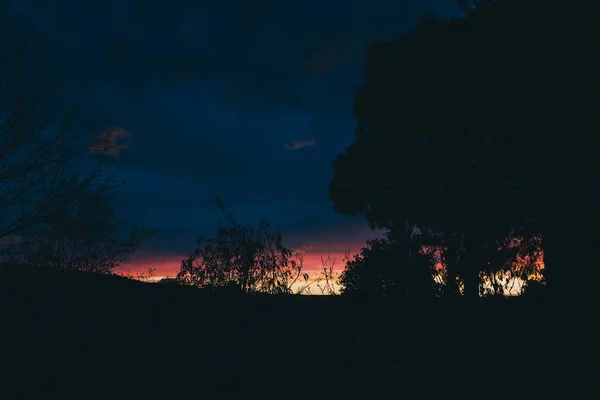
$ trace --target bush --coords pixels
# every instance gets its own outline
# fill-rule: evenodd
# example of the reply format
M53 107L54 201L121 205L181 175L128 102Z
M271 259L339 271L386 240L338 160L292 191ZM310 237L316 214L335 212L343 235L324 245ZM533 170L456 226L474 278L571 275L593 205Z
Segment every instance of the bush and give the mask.
M240 225L226 209L222 202L217 197L217 204L226 217L227 225L220 225L215 236L211 238L201 237L197 239L198 247L192 255L183 261L176 279L181 283L202 288L209 288L214 289L227 287L230 292L234 286L243 293L258 293L281 294L291 293L291 286L301 277L306 275L302 273L302 260L300 256L293 259L294 252L283 246L280 232L270 232L268 222L261 221L258 230L246 225Z

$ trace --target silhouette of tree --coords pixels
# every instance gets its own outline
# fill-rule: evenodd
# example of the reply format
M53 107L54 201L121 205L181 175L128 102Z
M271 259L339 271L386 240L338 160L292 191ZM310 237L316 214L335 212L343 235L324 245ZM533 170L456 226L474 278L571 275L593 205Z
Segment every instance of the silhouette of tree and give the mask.
M479 130L487 127L483 122L469 120L472 100L460 93L462 84L455 79L461 75L462 64L443 65L456 49L458 42L451 34L456 27L433 16L425 16L412 32L393 43L375 43L368 50L365 63L364 83L357 92L355 103L355 116L358 122L355 142L334 163L334 177L330 185L330 196L337 210L346 213L366 215L370 225L394 230L408 222L426 230L436 231L445 244L448 294L457 293L457 276L463 277L465 296L478 297L480 284L479 274L482 260L478 256L478 250L502 239L521 222L508 213L514 210L505 205L516 202L516 191L507 183L504 175L489 168L501 155L496 154L496 145L477 135ZM465 246L472 250L465 253Z
M582 143L586 132L598 124L591 110L598 100L592 94L600 80L593 71L599 62L596 42L590 42L596 25L589 17L598 6L570 9L571 17L577 24L564 29L555 29L565 22L564 8L552 2L504 0L474 4L466 18L443 21L431 16L423 19L412 32L391 43L374 43L367 51L363 84L356 93L355 116L358 122L355 141L334 163L335 174L330 186L330 196L339 212L365 215L372 225L392 229L409 220L422 228L442 232L456 262L449 262L449 276L460 274L464 281L466 295L476 295L485 254L510 235L521 237L527 242L539 233L543 239L546 280L549 286L564 292L574 282L563 273L560 279L551 275L576 262L580 268L590 263L594 231L591 225L595 195L592 190L591 157ZM557 177L567 173L583 178L558 184ZM568 235L571 223L582 235ZM578 132L579 136L566 137L566 132ZM585 274L571 269L573 277ZM565 198L563 205L557 204L556 198Z
M99 124L95 121L88 123L79 106L68 107L63 100L58 77L50 73L51 69L44 61L45 47L39 35L29 25L7 20L3 15L0 21L0 237L18 234L21 229L31 228L66 205L82 200L75 195L83 193L92 195L92 191L80 191L70 188L66 192L61 185L66 181L85 187L92 184L103 191L123 184L116 173L106 174L106 168L112 161L105 155L119 145L113 140L114 132L113 128L105 130L99 135ZM76 181L70 180L70 176L74 171L79 175ZM90 153L95 153L96 161L92 162Z
M217 197L217 203L224 215L228 226L221 225L213 238L199 237L197 241L199 246L192 255L183 261L176 279L185 284L205 288L228 288L232 290L236 288L246 293L291 294L291 286L300 278L308 279L307 275L302 272L302 264L301 259L293 260L294 252L282 245L281 233L269 231L269 224L262 220L257 230L247 225L240 225Z
M65 201L62 207L56 209L38 224L29 229L20 231L21 240L15 244L3 249L4 261L16 262L33 266L102 273L109 273L122 264L127 263L129 258L147 238L156 233L156 230L147 230L141 225L136 226L124 237L120 237L125 222L118 218L111 206L112 197L98 192L91 194L78 194L72 197L81 199L76 205ZM61 182L61 186L64 190L69 187L83 189L76 181L77 177L73 176L70 182ZM62 191L65 196L71 197L70 193Z
M527 240L521 237L509 236L502 241L496 243L493 249L483 249L484 262L480 274L485 284L480 287L480 295L511 295L522 294L524 289L528 285L544 284L542 264L541 237L535 236Z
M389 233L385 239L376 239L367 241L367 246L363 247L360 253L355 255L353 259L348 261L339 279L340 283L343 287L342 294L360 293L373 296L382 296L406 299L425 298L432 298L435 294L435 283L433 278L435 263L431 253L423 252L421 246L409 232L402 240L391 239Z
M595 21L600 9L597 2L578 2L576 7L565 7L563 2L545 2L538 0L500 0L481 7L477 4L473 13L460 24L469 49L463 65L471 65L470 87L464 89L481 105L477 115L483 117L483 107L496 112L488 114L488 124L497 128L485 133L502 145L497 152L506 154L495 166L496 171L505 171L510 180L521 192L519 204L521 211L536 223L530 228L542 235L544 253L544 273L550 294L579 296L592 290L583 290L582 285L597 257L593 253L596 236L598 194L593 182L597 181L593 150L589 145L590 133L598 130L597 110L600 81L597 71L600 66L600 48L595 38L600 29Z

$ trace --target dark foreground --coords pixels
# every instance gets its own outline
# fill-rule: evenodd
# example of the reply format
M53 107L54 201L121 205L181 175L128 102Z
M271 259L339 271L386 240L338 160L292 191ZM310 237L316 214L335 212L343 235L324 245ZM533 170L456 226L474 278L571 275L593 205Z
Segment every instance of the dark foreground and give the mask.
M136 399L277 398L332 399L524 398L539 399L557 395L579 398L593 370L571 335L577 327L557 323L558 311L542 301L518 299L485 301L472 305L436 302L403 305L338 297L223 297L193 289L141 283L117 277L46 271L3 268L0 275L3 325L1 399Z

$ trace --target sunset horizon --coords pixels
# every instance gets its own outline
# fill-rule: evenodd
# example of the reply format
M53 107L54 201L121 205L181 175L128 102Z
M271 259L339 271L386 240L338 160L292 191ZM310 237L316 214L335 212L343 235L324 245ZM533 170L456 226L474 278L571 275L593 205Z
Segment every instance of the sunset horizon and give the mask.
M313 399L320 400L586 398L598 390L593 360L596 288L592 270L597 258L598 159L593 141L600 130L600 31L600 2L521 0L284 1L196 0L0 0L0 298L3 341L0 399L73 400Z

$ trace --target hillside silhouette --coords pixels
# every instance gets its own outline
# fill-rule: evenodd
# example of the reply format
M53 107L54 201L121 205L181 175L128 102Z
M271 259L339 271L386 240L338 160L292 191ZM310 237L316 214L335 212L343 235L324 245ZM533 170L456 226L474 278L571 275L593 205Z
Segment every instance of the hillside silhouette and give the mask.
M542 302L524 298L489 299L476 306L463 302L431 301L399 304L379 298L366 299L349 296L227 295L181 286L144 283L120 277L70 271L36 270L13 266L2 266L2 299L5 326L9 327L4 356L5 376L10 378L3 387L3 398L101 398L162 397L182 398L193 395L209 398L237 398L255 393L272 398L284 392L294 399L312 392L314 397L323 398L328 394L344 397L360 395L382 398L401 396L463 395L468 392L481 398L502 398L507 392L531 393L534 399L551 390L543 382L553 365L542 346L549 322ZM520 344L532 342L523 354ZM464 387L454 385L467 381Z

